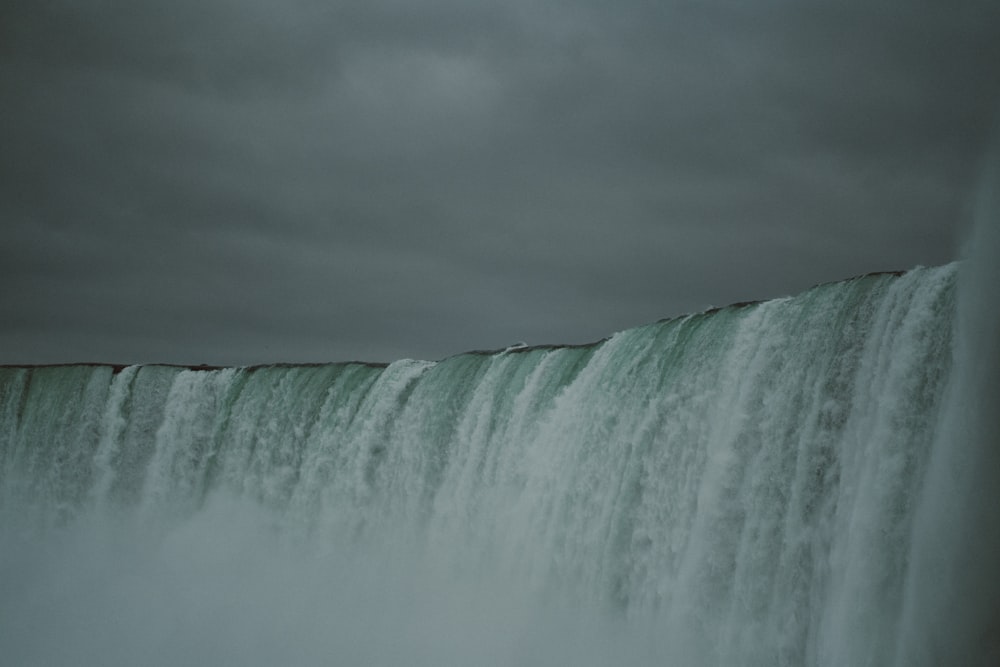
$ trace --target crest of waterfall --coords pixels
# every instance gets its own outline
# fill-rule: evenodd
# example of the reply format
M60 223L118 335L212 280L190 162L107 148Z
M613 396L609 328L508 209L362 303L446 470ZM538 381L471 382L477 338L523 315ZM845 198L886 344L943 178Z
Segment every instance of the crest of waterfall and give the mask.
M949 544L924 550L940 526L932 510L941 495L969 481L974 497L996 505L995 471L961 469L957 480L944 473L957 402L969 400L964 377L977 363L956 353L957 263L818 286L796 297L724 308L630 329L587 347L513 347L430 362L198 369L162 366L6 367L0 371L0 582L8 589L0 603L0 642L20 664L45 664L73 654L77 664L184 663L193 660L361 664L541 664L850 665L934 664L934 650L917 650L924 601L918 576L934 576L950 556ZM163 658L149 658L143 647L171 638ZM50 646L34 628L46 623L63 637ZM996 432L980 425L968 438L996 444ZM971 529L954 516L957 546ZM950 609L945 628L961 621L962 609Z

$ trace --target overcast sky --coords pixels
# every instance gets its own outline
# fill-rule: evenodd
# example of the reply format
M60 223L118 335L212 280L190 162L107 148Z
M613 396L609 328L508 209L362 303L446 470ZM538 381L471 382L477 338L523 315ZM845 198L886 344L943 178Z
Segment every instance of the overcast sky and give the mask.
M746 0L563 2L552 0L282 0L4 0L0 8L0 363L88 361L244 364L277 361L435 359L467 350L527 343L587 342L635 325L736 301L776 297L865 272L945 263L954 259L1000 94L1000 1Z

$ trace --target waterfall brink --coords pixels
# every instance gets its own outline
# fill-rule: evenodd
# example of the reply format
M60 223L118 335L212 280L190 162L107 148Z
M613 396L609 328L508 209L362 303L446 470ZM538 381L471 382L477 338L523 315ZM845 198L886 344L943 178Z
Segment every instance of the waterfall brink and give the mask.
M84 366L0 368L0 643L11 664L548 664L805 665L971 664L996 647L995 598L977 594L971 576L990 578L989 596L995 594L996 523L997 307L958 294L958 283L996 290L981 259L969 275L957 264L820 285L796 297L718 309L624 331L587 347L521 347L460 355L440 361L210 369ZM953 593L970 592L968 609Z

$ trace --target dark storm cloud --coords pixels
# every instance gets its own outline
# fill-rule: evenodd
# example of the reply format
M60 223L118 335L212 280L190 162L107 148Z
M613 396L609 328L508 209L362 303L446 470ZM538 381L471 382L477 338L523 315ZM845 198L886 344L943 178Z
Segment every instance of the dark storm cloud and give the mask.
M397 2L77 2L8 2L0 11L0 219L3 231L0 342L2 361L116 360L238 363L441 355L522 340L577 343L662 317L739 300L777 296L857 273L950 261L1000 91L1000 8L993 1L933 2Z

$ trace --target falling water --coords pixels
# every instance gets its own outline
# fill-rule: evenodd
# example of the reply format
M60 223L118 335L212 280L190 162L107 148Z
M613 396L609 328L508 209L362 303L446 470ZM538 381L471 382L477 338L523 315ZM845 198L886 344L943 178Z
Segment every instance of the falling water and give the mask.
M0 642L7 665L521 664L832 665L936 664L939 656L986 657L995 599L973 596L968 609L951 593L976 589L971 576L992 578L997 528L986 530L987 546L975 548L976 522L996 520L996 412L985 401L997 396L996 298L959 297L957 285L989 288L983 259L970 274L957 264L820 285L796 297L723 308L627 330L591 346L517 347L430 362L198 369L162 366L72 366L0 368Z

